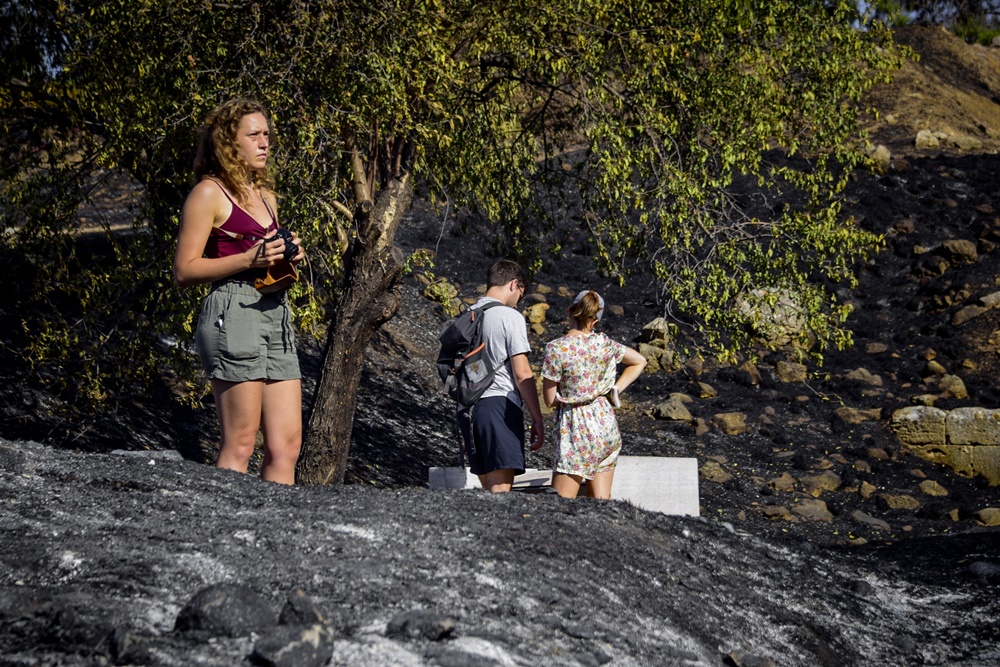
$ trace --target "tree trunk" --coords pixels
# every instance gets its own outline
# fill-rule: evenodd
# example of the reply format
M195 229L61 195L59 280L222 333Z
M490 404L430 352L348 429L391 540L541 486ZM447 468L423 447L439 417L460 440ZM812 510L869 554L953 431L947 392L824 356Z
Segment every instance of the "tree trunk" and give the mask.
M413 192L411 176L407 173L390 181L380 192L373 211L354 216L360 232L347 265L347 287L336 308L328 335L321 373L306 431L297 472L297 482L305 484L338 484L344 481L352 431L357 392L366 348L377 330L397 312L402 299L398 287L402 274L404 257L392 243L403 215L410 207Z

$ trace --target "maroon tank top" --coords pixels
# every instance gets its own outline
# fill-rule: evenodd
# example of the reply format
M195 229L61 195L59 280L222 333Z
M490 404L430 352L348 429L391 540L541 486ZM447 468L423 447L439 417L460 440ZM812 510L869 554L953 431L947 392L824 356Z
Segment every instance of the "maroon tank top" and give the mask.
M271 224L265 229L248 213L233 200L222 186L212 179L208 179L217 183L232 206L231 214L223 224L218 227L213 227L206 244L205 256L209 258L220 258L245 252L265 237L272 236L278 227L275 215L261 194L261 198L271 218Z

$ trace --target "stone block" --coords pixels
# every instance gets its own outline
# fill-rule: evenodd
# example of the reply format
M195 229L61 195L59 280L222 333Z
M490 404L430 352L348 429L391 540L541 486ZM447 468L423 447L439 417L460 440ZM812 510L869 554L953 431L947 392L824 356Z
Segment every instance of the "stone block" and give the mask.
M918 456L934 463L947 466L960 475L967 477L973 477L976 473L973 461L973 451L975 447L968 445L936 445L914 446L910 445L909 449Z
M1000 446L987 446L981 445L972 448L972 466L975 472L981 475L987 479L992 486L1000 485Z
M746 422L746 414L738 412L730 413L719 413L714 416L712 420L712 424L721 431L728 435L738 435L744 433L748 428Z
M946 441L946 423L947 413L943 410L937 408L925 406L910 406L894 411L890 421L890 426L901 442L908 445L944 445Z
M946 419L946 434L948 444L957 445L1000 445L1000 410L993 410L977 407L957 408L948 413Z

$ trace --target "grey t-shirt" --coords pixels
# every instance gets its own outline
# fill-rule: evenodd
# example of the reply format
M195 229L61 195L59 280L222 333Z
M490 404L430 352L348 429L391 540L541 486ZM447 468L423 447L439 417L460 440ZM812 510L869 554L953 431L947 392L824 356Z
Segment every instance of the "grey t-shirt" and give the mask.
M528 340L525 317L515 309L504 306L487 310L483 315L483 334L486 341L486 354L489 365L498 367L493 384L483 393L483 398L497 396L506 396L521 406L520 396L515 383L510 360L514 355L530 353L530 344ZM482 297L471 307L478 308L488 302L499 300L489 297Z

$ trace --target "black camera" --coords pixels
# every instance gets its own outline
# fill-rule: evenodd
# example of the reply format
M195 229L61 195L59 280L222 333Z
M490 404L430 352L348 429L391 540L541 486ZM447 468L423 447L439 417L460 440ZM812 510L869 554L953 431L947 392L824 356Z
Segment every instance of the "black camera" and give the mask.
M284 259L290 261L298 254L299 250L298 245L294 243L292 235L287 229L282 228L278 228L275 233L275 235L265 240L269 242L279 238L283 239L285 243L284 252Z

